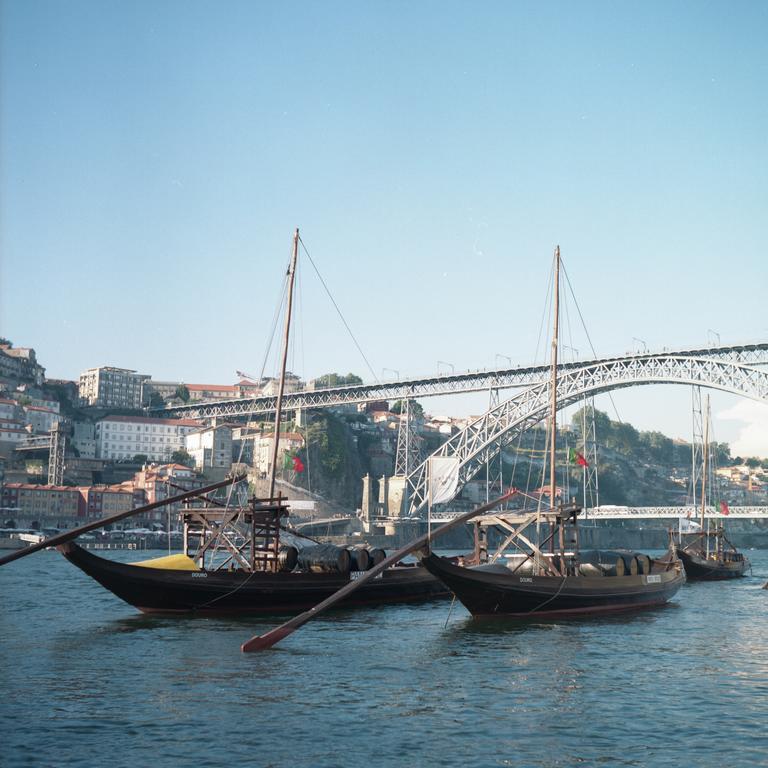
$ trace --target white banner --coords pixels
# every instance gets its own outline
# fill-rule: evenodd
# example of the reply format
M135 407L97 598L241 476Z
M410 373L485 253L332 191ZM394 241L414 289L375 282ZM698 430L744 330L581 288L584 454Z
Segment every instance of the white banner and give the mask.
M693 533L701 531L701 527L699 523L687 518L679 518L680 526L680 532L685 533Z
M430 457L428 469L429 479L429 499L431 504L445 503L453 499L457 492L458 486L460 459L456 457Z

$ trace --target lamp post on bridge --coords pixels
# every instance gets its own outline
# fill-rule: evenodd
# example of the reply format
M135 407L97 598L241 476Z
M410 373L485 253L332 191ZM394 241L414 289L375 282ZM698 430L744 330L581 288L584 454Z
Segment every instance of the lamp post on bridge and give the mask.
M396 379L399 380L400 378L400 373L398 370L389 368L382 368L382 378L385 378L385 372L388 371L393 373L396 375Z
M437 361L438 375L440 371L440 365L450 366L451 370L451 374L455 374L455 368L453 364L443 361L439 360Z
M496 353L494 362L495 364L499 357L507 360L510 368L512 368L512 361L511 357L498 353Z
M579 349L568 345L562 344L561 343L561 347L565 350L570 350L573 354L573 360L577 360L579 353Z
M641 339L636 337L632 337L633 342L637 342L642 345L642 349L635 350L633 347L633 355L636 351L642 354L648 353L648 348L646 342Z
M713 338L716 338L716 346L721 346L720 345L720 334L714 330L708 328L707 332L708 336L708 340L709 346L715 346L712 342Z

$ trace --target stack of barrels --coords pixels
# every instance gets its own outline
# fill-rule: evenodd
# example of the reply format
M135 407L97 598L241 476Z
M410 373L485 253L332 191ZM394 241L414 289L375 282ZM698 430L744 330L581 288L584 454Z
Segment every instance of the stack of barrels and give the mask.
M369 549L363 546L347 547L340 547L328 544L320 544L303 548L298 552L297 563L299 569L316 573L348 573L352 571L366 571L383 561L387 555L384 550L376 548Z
M645 575L650 573L652 565L651 559L646 554L624 553L604 553L596 562L585 562L580 565L579 572L584 576L606 576Z

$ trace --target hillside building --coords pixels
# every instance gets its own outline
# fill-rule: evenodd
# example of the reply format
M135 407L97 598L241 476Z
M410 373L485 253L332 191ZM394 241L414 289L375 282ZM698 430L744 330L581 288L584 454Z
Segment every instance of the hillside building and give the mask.
M174 451L186 449L185 436L200 427L200 422L189 419L167 419L129 416L110 416L98 421L95 426L96 458L115 461L130 459L137 455L145 455L150 462L169 462Z
M132 370L113 367L100 367L87 370L80 375L78 389L80 402L84 405L105 408L115 408L138 409L144 406L145 398L145 383L150 377Z

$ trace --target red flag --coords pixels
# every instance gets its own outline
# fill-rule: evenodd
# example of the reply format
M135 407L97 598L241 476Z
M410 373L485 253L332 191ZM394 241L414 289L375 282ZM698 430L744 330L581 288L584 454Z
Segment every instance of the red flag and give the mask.
M589 465L583 454L579 452L574 449L571 449L570 454L570 458L571 462L581 467L588 467Z
M295 454L292 458L293 466L293 470L300 473L304 471L305 467L301 459Z
M730 514L729 513L729 509L728 505L726 501L721 501L720 504L720 510L721 514L726 515Z

